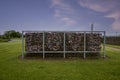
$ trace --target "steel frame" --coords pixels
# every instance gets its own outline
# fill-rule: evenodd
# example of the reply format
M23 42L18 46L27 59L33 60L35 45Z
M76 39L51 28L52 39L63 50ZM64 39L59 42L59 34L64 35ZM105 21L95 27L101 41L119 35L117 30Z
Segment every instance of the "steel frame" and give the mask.
M106 55L106 49L105 51L106 45L105 47L106 41L106 32L104 31L92 31L92 32L92 33L96 33L99 32L103 33L103 46L102 51L86 51L86 33L91 31L26 31L22 31L22 59L24 59L24 57L25 53L43 53L43 60L45 57L45 53L63 53L63 58L67 57L66 56L66 53L84 53L83 56L84 60L86 57L86 53L93 52L99 52L103 53L103 56L105 59ZM25 48L24 44L25 46L24 41L24 33L26 32L39 32L43 33L43 51L35 52L37 51L33 52L26 52L25 49ZM64 34L64 40L63 44L64 46L64 50L62 51L45 51L44 47L45 41L45 34L44 33L47 32L63 32ZM65 46L66 40L65 42L66 38L65 40L65 34L68 33L75 33L76 32L83 32L84 34L84 51L66 51Z

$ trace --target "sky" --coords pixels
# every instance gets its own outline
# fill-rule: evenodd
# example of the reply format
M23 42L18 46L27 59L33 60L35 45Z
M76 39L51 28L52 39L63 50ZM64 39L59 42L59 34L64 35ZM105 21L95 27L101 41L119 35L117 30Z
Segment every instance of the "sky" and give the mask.
M87 31L91 30L91 25L93 22L94 26L94 30L101 31L106 31L106 33L110 35L114 35L117 31L119 35L120 33L120 0L0 0L0 33L1 35L4 31L11 30L21 31L24 30L28 30L47 31Z

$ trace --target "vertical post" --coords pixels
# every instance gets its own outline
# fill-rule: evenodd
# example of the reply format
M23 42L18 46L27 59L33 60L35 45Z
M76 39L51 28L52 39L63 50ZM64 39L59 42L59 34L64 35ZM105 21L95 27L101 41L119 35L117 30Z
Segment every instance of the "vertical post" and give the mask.
M105 59L106 55L105 49L106 39L106 34L104 30L104 36L103 40L104 38L103 47L103 56Z
M86 32L84 32L84 56L83 56L85 60L86 56Z
M44 32L43 31L43 60L45 57L45 52L44 54L45 48L44 46L45 42L45 38L44 40L45 36Z
M91 33L93 33L93 30L94 24L91 24Z
M65 46L66 48L65 43L66 42L65 35L65 31L64 34L64 59L65 57Z
M117 33L119 32L116 32L116 36L117 38Z
M24 59L24 31L22 31L22 59Z

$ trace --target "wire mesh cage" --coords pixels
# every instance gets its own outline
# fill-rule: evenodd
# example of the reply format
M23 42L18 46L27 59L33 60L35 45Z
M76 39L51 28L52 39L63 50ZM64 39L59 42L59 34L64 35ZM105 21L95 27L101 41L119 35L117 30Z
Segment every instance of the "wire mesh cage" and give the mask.
M87 53L89 53L94 54L94 53L98 54L103 53L104 58L105 56L105 31L91 31L93 32L89 31L22 31L22 58L24 58L24 53L28 54L31 53L41 53L43 54L43 58L45 58L45 54L48 53L63 53L63 57L65 58L68 52L69 53L73 53L71 54L79 53L83 53L83 57L85 58Z

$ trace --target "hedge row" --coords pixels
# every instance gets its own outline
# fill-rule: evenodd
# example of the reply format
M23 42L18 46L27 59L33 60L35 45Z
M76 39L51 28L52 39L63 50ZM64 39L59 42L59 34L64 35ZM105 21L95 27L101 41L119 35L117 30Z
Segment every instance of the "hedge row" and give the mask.
M120 45L120 36L108 36L110 37L106 37L106 43L109 44L116 45Z

